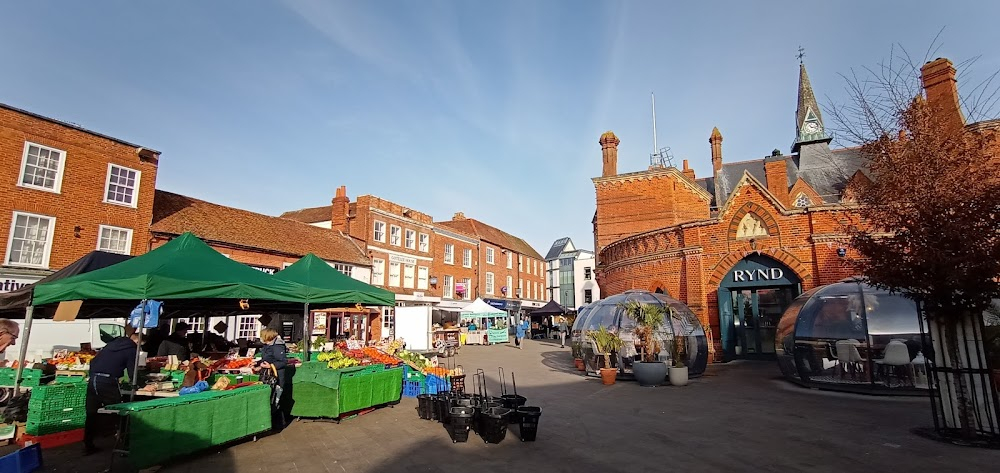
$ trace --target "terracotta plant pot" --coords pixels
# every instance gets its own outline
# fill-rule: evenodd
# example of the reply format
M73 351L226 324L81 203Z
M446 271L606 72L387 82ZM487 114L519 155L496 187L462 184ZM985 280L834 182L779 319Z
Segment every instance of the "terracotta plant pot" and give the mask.
M613 368L601 368L600 373L602 380L603 385L611 385L615 384L617 373L617 369Z
M580 371L584 371L586 370L585 365L583 359L579 358L575 358L574 360L574 364L577 370Z

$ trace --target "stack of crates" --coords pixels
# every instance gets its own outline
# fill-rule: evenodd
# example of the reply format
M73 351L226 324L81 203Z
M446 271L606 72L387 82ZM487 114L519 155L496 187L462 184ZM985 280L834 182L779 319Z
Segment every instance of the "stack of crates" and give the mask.
M43 373L41 369L34 369L24 368L22 372L22 377L21 386L26 386L33 387L42 384ZM17 368L0 368L0 386L13 386L16 376ZM53 379L50 374L49 380Z
M427 374L423 386L424 385L423 394L437 394L441 392L447 392L451 390L451 387L447 377L443 378L435 375Z
M423 393L424 383L426 376L418 370L416 370L405 364L403 366L403 378L402 395L405 397L415 397Z
M25 430L28 434L37 436L83 428L86 420L85 406L87 383L61 383L56 384L34 387L29 398L28 415Z

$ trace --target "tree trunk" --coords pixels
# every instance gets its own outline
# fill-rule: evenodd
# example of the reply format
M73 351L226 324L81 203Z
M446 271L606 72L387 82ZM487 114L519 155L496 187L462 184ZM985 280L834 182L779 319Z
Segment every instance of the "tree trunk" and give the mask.
M928 325L932 338L934 353L934 388L938 397L940 412L936 412L938 428L957 433L965 440L973 440L981 433L997 433L997 399L995 389L990 383L982 334L982 314L969 310L964 310L957 316L953 314L928 314Z

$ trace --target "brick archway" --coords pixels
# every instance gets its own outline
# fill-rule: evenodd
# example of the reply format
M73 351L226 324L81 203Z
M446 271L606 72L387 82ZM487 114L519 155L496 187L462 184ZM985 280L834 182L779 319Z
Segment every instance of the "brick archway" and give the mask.
M728 239L735 240L739 229L739 225L743 218L748 214L753 214L760 218L766 229L768 236L763 238L775 237L779 236L780 228L772 214L759 204L752 202L748 202L738 209L734 214L730 221L728 231Z
M806 265L790 253L780 248L775 248L760 252L761 255L771 258L779 262L795 273L800 281L808 279L811 275ZM715 266L708 281L708 285L712 287L717 287L728 272L749 254L744 254L730 253Z
M669 295L667 288L667 286L664 282L660 280L656 280L649 285L648 291L654 293L659 293Z

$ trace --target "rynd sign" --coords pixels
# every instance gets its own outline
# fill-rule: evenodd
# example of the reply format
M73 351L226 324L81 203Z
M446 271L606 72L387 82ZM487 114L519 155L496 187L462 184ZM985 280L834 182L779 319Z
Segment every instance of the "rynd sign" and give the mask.
M733 280L736 282L745 282L762 281L779 280L784 278L783 270L779 268L768 268L766 269L734 270L733 274Z

